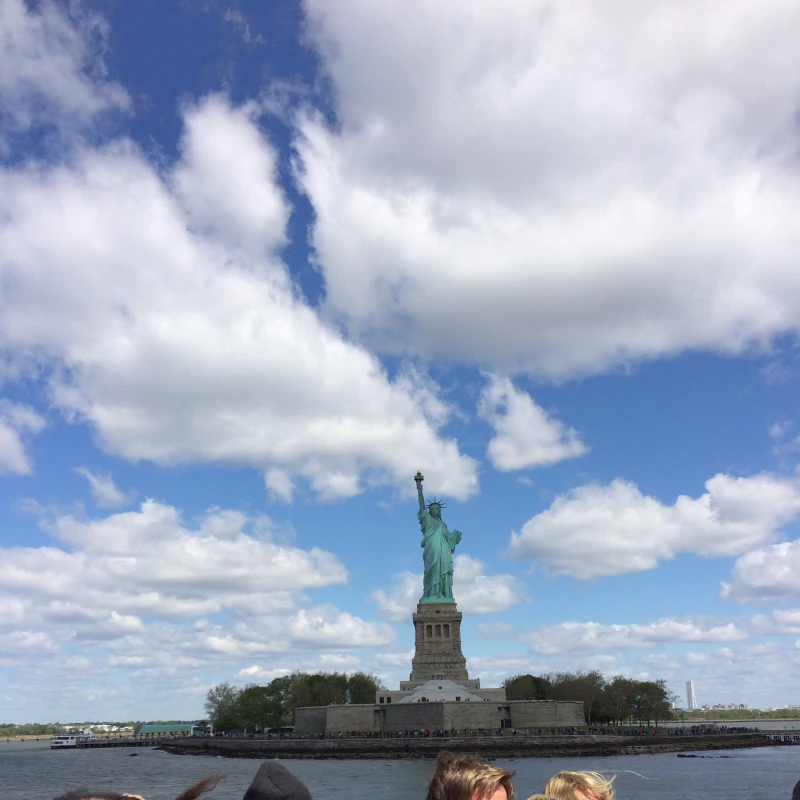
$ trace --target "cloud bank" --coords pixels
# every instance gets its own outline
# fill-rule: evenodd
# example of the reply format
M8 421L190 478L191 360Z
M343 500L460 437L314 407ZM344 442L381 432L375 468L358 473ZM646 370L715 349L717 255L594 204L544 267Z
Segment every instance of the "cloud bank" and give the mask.
M501 372L524 370L556 378L605 370L633 361L700 349L732 354L766 345L777 334L797 331L800 317L799 229L800 182L796 168L800 9L779 0L734 6L715 0L684 4L573 3L568 5L512 0L489 4L448 3L433 13L425 0L387 2L307 0L309 31L331 80L337 123L332 129L311 109L298 115L298 176L315 209L314 242L326 282L328 311L377 347L479 364Z

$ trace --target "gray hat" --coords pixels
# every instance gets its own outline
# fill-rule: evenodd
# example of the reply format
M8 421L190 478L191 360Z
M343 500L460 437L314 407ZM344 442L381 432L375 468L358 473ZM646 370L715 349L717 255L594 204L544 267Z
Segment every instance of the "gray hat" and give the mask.
M242 800L313 800L306 785L280 764L272 761L262 763L254 779L244 796Z

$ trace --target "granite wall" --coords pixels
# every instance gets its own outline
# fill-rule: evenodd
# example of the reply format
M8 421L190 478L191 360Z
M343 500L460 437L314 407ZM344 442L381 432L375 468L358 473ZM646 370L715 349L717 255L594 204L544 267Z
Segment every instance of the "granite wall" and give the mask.
M583 703L578 701L523 701L500 702L453 702L375 705L341 705L295 709L295 731L304 735L325 732L421 730L507 728L526 729L576 727L584 725Z

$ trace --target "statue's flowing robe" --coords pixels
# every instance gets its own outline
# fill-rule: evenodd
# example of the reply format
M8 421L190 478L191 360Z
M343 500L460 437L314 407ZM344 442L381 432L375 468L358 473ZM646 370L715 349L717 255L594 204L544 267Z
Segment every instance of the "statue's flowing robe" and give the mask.
M421 600L439 599L443 602L453 602L452 588L453 568L453 552L461 537L461 533L457 531L450 532L443 521L434 517L427 511L419 510L418 516L423 536L421 544L423 548L424 570L423 594Z

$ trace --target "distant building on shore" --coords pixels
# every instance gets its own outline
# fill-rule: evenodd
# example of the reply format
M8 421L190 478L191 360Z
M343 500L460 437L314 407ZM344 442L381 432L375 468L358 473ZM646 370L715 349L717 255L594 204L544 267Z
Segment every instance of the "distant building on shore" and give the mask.
M698 707L695 692L694 684L691 680L686 682L687 710L694 711L698 709Z

